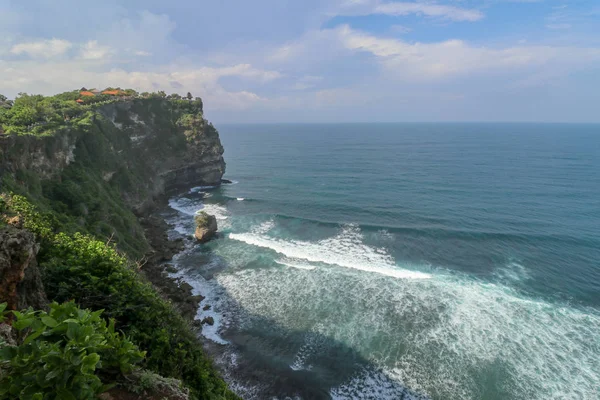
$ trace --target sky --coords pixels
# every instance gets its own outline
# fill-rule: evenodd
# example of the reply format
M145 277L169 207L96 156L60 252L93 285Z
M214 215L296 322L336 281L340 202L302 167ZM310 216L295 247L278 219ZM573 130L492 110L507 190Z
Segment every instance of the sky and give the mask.
M192 94L203 98L207 118L216 123L468 121L600 122L600 0L450 0L428 1L351 0L101 0L0 0L0 93L12 98L19 92L49 94L81 88L117 86L144 91L164 90L168 93Z

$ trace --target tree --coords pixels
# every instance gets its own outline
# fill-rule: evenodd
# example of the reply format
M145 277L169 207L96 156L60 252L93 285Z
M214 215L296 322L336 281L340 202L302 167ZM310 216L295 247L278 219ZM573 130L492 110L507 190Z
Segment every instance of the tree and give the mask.
M0 108L2 108L7 109L12 107L13 103L11 100L10 100L5 96L1 94L0 95Z
M191 101L193 98L192 94L189 92L188 91L186 98L187 96L187 99Z

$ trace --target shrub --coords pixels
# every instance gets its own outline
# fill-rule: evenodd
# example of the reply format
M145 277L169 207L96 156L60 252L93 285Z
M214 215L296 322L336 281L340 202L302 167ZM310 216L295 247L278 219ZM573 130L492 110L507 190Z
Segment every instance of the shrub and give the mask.
M145 352L139 351L137 347L120 333L115 331L115 321L111 319L108 325L101 315L103 310L93 312L78 308L73 301L61 305L54 303L50 305L50 312L28 310L24 312L11 311L16 316L13 326L21 336L27 333L22 342L17 346L3 346L0 351L0 360L8 371L0 381L0 400L18 398L43 400L66 399L92 399L109 388L102 383L100 376L117 372L124 374L130 373L134 365L143 360Z
M44 240L37 260L41 268L44 286L49 298L59 302L64 302L73 299L82 307L94 310L104 309L104 315L115 319L119 327L137 346L147 351L143 366L163 376L181 379L199 399L237 399L235 395L230 392L209 359L205 356L201 344L186 322L170 303L161 298L149 283L141 279L129 260L111 244L98 240L92 236L80 233L71 235L64 233L53 234L51 222L22 196L7 195L3 196L9 208L8 212L17 213L24 221L24 226L30 228Z

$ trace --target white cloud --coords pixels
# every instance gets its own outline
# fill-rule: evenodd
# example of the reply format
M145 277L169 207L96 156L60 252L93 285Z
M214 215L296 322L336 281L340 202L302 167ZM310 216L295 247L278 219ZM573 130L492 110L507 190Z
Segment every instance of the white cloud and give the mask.
M59 56L67 52L73 45L69 41L53 38L54 39L43 40L32 42L20 43L13 46L10 50L11 53L16 55L25 54L35 58L49 58Z
M233 65L220 68L173 65L164 66L154 71L127 71L120 69L103 70L104 61L96 59L73 59L59 62L47 62L43 63L23 61L11 62L0 62L0 86L6 95L13 96L20 91L49 94L75 89L83 86L100 88L114 86L133 88L140 91L150 91L163 90L169 93L176 91L189 91L203 97L209 109L243 109L266 100L257 94L246 90L231 91L225 90L218 81L223 77L238 76L258 82L268 82L281 76L280 72L256 68L248 64Z
M546 67L553 68L559 65L582 64L600 60L600 49L594 48L539 46L518 46L502 48L474 47L461 40L450 40L432 43L408 43L397 39L381 38L354 30L346 25L336 29L335 33L346 48L356 51L368 52L375 56L386 69L398 78L407 80L414 79L437 79L470 73L503 72L531 67Z
M153 54L147 51L137 50L139 51L134 51L134 55L138 56L147 57L152 55Z
M484 17L483 13L477 10L460 8L458 7L428 3L396 2L394 3L385 3L376 5L373 11L374 14L382 14L398 16L413 14L430 16L431 17L439 17L450 20L457 21L478 21Z
M321 82L325 79L321 76L314 76L308 75L300 78L292 85L291 89L294 90L301 91L313 88L320 82Z
M107 46L100 45L97 40L88 41L88 42L81 46L81 54L80 52L82 58L88 60L97 60L106 59L111 53L111 47Z

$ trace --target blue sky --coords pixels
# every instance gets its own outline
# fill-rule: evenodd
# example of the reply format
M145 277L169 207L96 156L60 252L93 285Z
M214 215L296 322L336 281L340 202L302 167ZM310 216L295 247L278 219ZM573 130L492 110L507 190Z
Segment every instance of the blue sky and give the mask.
M116 86L184 93L188 91L203 98L207 117L218 123L229 122L530 121L600 122L600 1L594 0L478 0L402 1L374 0L221 0L139 0L94 2L85 0L0 0L0 92L12 98L19 92L50 94L75 88Z

